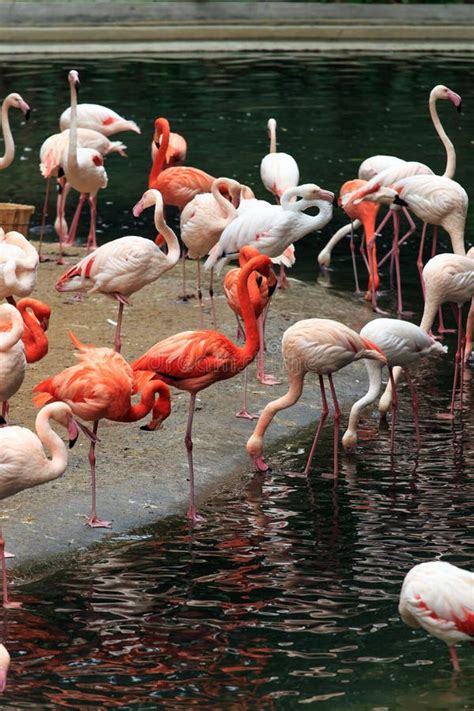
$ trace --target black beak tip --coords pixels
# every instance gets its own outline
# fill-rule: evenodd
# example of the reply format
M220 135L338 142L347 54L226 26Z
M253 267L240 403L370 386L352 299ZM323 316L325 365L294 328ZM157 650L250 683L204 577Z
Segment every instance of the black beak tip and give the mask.
M31 111L29 108L25 113L25 120L28 121L30 117Z
M148 425L139 426L141 427L139 428L143 431L151 432L152 430Z
M72 449L76 443L78 438L77 435L74 439L70 439L69 442L69 449Z
M337 208L338 207L339 207L338 199L336 195L335 194L332 203L333 207Z
M259 276L256 278L256 282L259 287L261 286L263 279L263 277L261 276Z
M0 426L6 425L7 423L4 417L2 416L0 416Z
M461 101L457 107L457 112L460 113L461 113L462 109L462 103Z

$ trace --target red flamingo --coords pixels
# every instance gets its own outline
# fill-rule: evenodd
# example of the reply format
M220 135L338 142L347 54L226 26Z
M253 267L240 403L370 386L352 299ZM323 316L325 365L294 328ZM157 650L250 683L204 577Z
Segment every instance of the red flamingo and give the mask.
M130 366L120 354L109 348L98 348L92 345L84 345L70 332L69 337L79 352L77 356L80 362L41 382L32 390L38 394L32 399L38 407L52 401L62 401L67 403L75 415L87 421L93 421L93 435L89 454L92 488L92 509L88 524L92 527L111 527L111 522L97 518L96 507L95 447L99 420L104 418L119 422L134 422L144 417L153 409L153 429L157 429L170 413L170 398L168 385L158 380L145 384L139 404L132 404L131 399L138 389L134 374Z
M22 317L24 325L24 333L22 339L25 350L25 355L27 363L33 363L42 359L48 353L48 339L45 333L48 328L51 314L51 308L45 303L33 298L23 298L16 305Z
M158 117L155 121L155 142L160 144L154 159L149 177L149 188L158 189L162 194L165 205L174 205L180 210L199 193L210 192L214 177L197 168L180 166L171 167L164 169L169 143L170 129L168 119Z
M197 393L218 381L228 379L245 369L255 358L259 345L259 337L255 313L250 299L248 283L252 273L256 271L266 278L270 276L271 259L264 255L260 255L250 260L241 270L238 286L238 293L244 324L246 341L242 347L237 346L223 334L215 330L195 331L186 331L176 334L157 343L131 365L134 371L146 371L143 377L157 378L179 389L188 391L190 395L190 405L185 440L188 458L190 490L190 500L187 515L192 521L199 520L195 509L192 427ZM143 429L153 429L153 421Z
M259 349L257 357L257 377L260 382L272 385L276 384L276 379L264 373L265 357L264 330L267 307L277 285L277 280L272 270L268 279L254 273L250 275L248 283L249 296L257 321L257 325L259 332ZM241 270L249 260L261 254L254 247L243 247L239 254L239 260L240 268L231 270L225 275L223 286L227 302L236 315L239 334L241 330L239 318L243 317L238 292L238 287ZM244 396L243 407L235 416L255 420L256 416L249 413L247 406L248 369L244 370Z

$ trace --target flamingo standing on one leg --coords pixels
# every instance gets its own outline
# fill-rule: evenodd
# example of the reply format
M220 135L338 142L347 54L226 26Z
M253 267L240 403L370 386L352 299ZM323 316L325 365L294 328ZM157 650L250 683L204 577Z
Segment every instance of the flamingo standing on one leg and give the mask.
M78 430L70 407L64 403L53 403L43 408L37 415L35 424L37 435L25 427L9 426L0 428L0 499L4 499L21 491L56 479L64 473L68 462L68 452L63 442L51 427L50 421L53 420L67 429L69 437L69 446L72 447L78 437ZM5 558L4 539L0 528L0 555L2 567L3 607L19 607L18 603L11 603L8 597ZM50 451L51 460L45 455L44 446Z
M271 261L266 255L260 255L250 260L242 269L239 277L238 292L245 331L245 343L242 348L237 346L221 332L211 330L201 331L187 331L176 334L157 343L131 365L135 371L144 371L180 389L190 392L190 405L185 440L188 458L190 493L189 509L187 515L191 520L197 520L195 503L192 428L197 393L218 381L230 378L243 370L255 359L259 346L259 338L256 317L250 300L248 282L254 270L268 279L270 273ZM147 429L154 428L151 423Z
M463 641L474 643L474 573L443 561L432 561L415 565L405 576L400 594L399 613L403 622L411 627L423 629L431 635L445 642L448 646L454 672L459 672L460 668L455 645Z
M12 93L7 96L3 102L1 110L1 125L4 142L4 155L0 157L0 170L7 168L13 162L15 155L15 146L10 126L8 112L11 107L18 108L25 115L25 119L28 120L30 113L30 108L20 95L16 93Z
M36 299L30 298L24 298L17 302L16 307L20 313L23 320L24 328L24 333L22 339L25 350L26 363L33 363L38 361L45 357L48 352L48 339L45 332L48 328L51 314L51 309L49 305Z
M0 401L2 405L0 424L6 424L9 408L8 401L20 388L24 380L26 369L25 349L22 340L24 329L22 317L16 308L9 304L0 304Z
M178 262L180 254L178 239L173 231L164 220L163 211L163 201L160 193L156 190L147 190L133 208L133 213L137 218L145 208L155 205L155 226L165 240L168 250L166 254L153 241L137 236L125 236L104 244L92 253L84 258L60 277L55 286L60 293L72 291L83 292L97 292L110 296L118 301L119 307L115 337L115 351L121 352L121 327L124 304L128 304L128 297L150 283L157 280L164 272L169 270Z
M260 173L261 179L266 189L274 195L277 204L280 204L281 198L284 192L289 188L296 187L299 183L300 175L298 166L296 160L290 155L286 153L276 151L276 130L277 124L275 118L270 118L267 124L267 128L270 141L269 153L263 157L260 166ZM280 288L287 288L288 284L285 271L285 267L283 263L280 264Z
M274 377L265 373L265 348L264 329L265 325L264 316L277 284L272 270L268 279L260 275L252 274L248 281L248 288L250 300L256 317L259 334L259 349L257 357L257 378L262 384L273 385L277 383ZM224 279L223 287L227 302L236 315L239 326L242 315L238 289L241 270L249 260L259 255L258 251L251 247L243 247L239 255L240 268L228 271ZM256 416L249 413L247 403L248 367L244 372L244 396L243 407L235 416L254 420Z
M71 70L68 76L68 82L70 87L71 107L71 117L68 147L64 154L62 164L67 182L80 193L89 195L89 200L91 216L91 221L89 235L87 241L87 247L88 251L97 247L96 238L96 226L97 194L99 190L107 186L107 175L104 168L102 155L95 150L78 146L77 131L77 89L79 85L79 76L77 71ZM60 254L58 262L62 264L62 243L60 239Z
M73 414L85 420L93 422L93 437L89 454L89 459L91 471L92 499L91 515L87 524L92 527L111 527L111 522L97 518L96 503L95 452L96 437L99 421L103 418L119 422L135 422L148 414L153 407L153 422L156 429L170 413L170 399L168 386L158 380L145 384L139 404L132 404L131 399L138 389L135 377L130 366L120 354L110 348L98 348L80 343L70 332L70 337L78 352L79 363L43 381L32 389L37 393L33 400L38 406L56 400L65 402L71 407ZM155 402L155 395L159 396Z
M409 373L409 367L417 365L422 358L443 354L446 350L441 344L419 327L407 321L387 318L373 319L361 329L360 335L374 343L384 352L391 377L392 368L398 366L403 370L411 393L417 439L419 439L419 427L418 410L416 390ZM367 394L356 402L351 409L348 426L342 440L343 448L349 452L354 451L357 443L357 428L362 411L376 400L381 390L383 363L366 359L365 364L368 372L370 384ZM392 419L391 448L393 452L394 442L397 400L395 396L392 401Z
M160 146L155 156L149 176L149 187L159 190L162 194L165 205L174 205L180 210L199 193L210 192L214 177L197 168L181 166L171 167L164 169L169 143L170 129L168 119L158 117L155 121L155 129L154 140Z
M343 324L332 320L314 318L299 321L285 331L282 341L282 353L289 380L289 389L287 394L267 404L260 416L253 433L247 443L247 450L258 471L267 471L269 467L263 459L263 438L267 429L277 412L290 407L298 401L302 393L306 373L310 372L318 374L323 407L321 416L304 471L305 476L309 474L312 461L322 428L329 412L324 385L323 376L327 374L335 410L334 440L333 445L334 463L333 472L335 477L338 472L338 442L340 415L340 410L331 374L336 372L355 360L366 358L386 364L385 355L376 345Z

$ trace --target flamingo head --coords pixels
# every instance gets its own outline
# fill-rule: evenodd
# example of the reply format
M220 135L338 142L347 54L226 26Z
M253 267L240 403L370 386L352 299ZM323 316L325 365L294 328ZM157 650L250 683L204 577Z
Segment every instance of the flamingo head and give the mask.
M462 102L461 96L447 87L443 85L437 85L432 89L430 96L430 100L434 100L441 99L450 100L453 105L457 108L458 112L461 112Z
M267 126L268 136L271 137L273 131L273 133L275 132L277 127L277 123L275 119L273 118L269 118L267 124Z
M25 120L28 120L30 115L30 107L18 93L11 93L8 98L10 105L21 110L25 117Z
M74 86L74 87L78 92L80 86L79 73L75 70L70 70L68 76L68 81L70 85Z
M263 456L263 438L259 435L253 433L249 439L246 446L247 451L257 471L264 472L268 471L269 467L266 463Z
M134 217L138 217L145 209L157 203L163 208L163 201L161 193L155 189L150 189L145 191L139 201L135 205L132 210Z
M159 144L161 136L167 129L168 133L170 129L169 127L169 123L167 119L163 117L159 117L155 120L154 125L155 129L154 133L154 137L153 139L159 149Z
M342 444L344 449L347 454L353 454L355 451L358 439L357 432L349 429L347 429L342 439Z

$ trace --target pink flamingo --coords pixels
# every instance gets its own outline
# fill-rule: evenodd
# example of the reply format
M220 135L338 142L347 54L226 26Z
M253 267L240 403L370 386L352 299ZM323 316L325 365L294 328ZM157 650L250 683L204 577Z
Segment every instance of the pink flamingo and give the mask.
M215 383L232 377L243 370L255 359L259 346L259 337L255 314L250 300L248 282L254 270L268 279L270 272L271 260L262 254L250 260L241 270L238 289L246 339L243 347L239 348L223 334L215 330L195 331L186 331L176 334L157 343L131 365L135 371L145 371L144 377L156 377L179 389L190 392L190 400L188 420L185 438L188 459L190 490L190 498L187 516L192 520L198 520L195 508L192 427L197 393ZM146 429L154 429L151 422Z
M460 667L455 645L463 641L474 643L474 573L443 561L431 561L416 565L409 571L404 579L400 595L399 613L403 622L413 628L422 628L431 635L445 642L448 646L454 672L460 672Z
M68 452L63 442L50 426L51 419L66 428L69 438L69 447L73 446L78 436L78 431L70 406L64 403L53 403L43 408L37 415L35 424L37 435L25 427L9 426L0 428L0 499L4 499L24 490L56 479L64 473L68 462ZM5 558L5 546L2 533L0 528L0 555L2 566L3 607L20 607L18 603L10 602L8 597ZM51 452L51 460L45 455L44 446Z
M10 304L0 304L0 401L2 405L0 424L6 424L9 408L8 400L19 390L25 377L26 367L25 351L22 339L24 331L23 320L18 310Z
M5 233L0 226L0 299L6 298L11 304L15 305L15 297L29 296L35 287L37 279L37 273L39 262L39 254L31 244L20 232L12 231Z
M419 327L407 321L387 318L379 318L371 321L362 328L360 332L361 337L368 339L382 350L386 357L391 379L393 367L398 366L403 370L411 393L417 439L419 440L419 423L417 397L416 390L409 373L409 367L416 366L422 358L435 356L445 353L445 348ZM342 440L343 448L349 452L354 451L357 443L357 428L362 411L376 401L381 389L383 364L379 361L366 360L365 364L368 372L370 385L367 394L356 402L351 408L348 426ZM391 446L392 452L394 445L397 399L393 396L392 407L392 419ZM392 391L396 392L394 387L392 382Z
M133 208L133 213L137 218L145 208L155 205L155 226L165 240L168 250L166 254L151 240L137 236L125 236L104 244L81 260L60 277L55 286L56 290L61 293L70 291L100 293L110 296L118 302L118 315L115 336L115 351L121 352L121 329L124 305L129 303L128 297L159 278L165 272L172 268L179 261L180 249L176 235L163 218L163 201L160 193L156 190L147 190Z
M4 645L0 643L0 693L3 693L6 687L7 676L10 663L10 655Z
M99 420L106 419L118 422L135 422L149 413L153 407L153 427L158 428L170 413L169 387L158 379L144 385L140 402L132 405L131 398L138 392L138 386L131 367L120 354L110 348L99 348L81 343L69 332L70 339L78 350L79 363L39 383L33 390L37 395L32 399L38 407L54 400L66 402L76 416L93 423L89 460L91 473L92 497L91 515L88 520L88 525L92 527L110 527L112 522L98 519L96 508L96 493L95 448Z
M106 136L109 136L119 132L131 131L140 134L140 129L134 121L125 119L109 108L98 104L90 104L85 103L77 105L77 117L78 127L89 129L99 132ZM71 106L61 114L59 122L61 131L70 128L72 121L72 115Z
M332 374L354 361L366 358L386 364L385 356L378 346L343 324L332 320L314 318L299 321L286 330L282 340L282 353L289 379L289 389L287 394L267 404L259 418L254 431L247 443L247 450L257 470L266 472L269 468L263 457L263 446L264 434L277 412L290 407L298 401L302 393L305 375L309 372L318 374L323 407L321 416L303 474L308 476L316 447L318 443L322 428L329 412L324 385L323 375L327 375L334 405L335 413L334 438L333 444L334 464L333 472L336 477L338 470L338 443L340 418L341 414L333 382Z
M252 273L248 281L248 288L250 300L256 317L259 336L259 349L257 357L257 378L262 384L271 385L277 384L276 378L265 373L265 343L264 332L266 311L277 284L273 271L271 271L268 278ZM239 258L240 269L231 269L226 273L223 284L224 291L228 304L235 314L237 319L239 330L241 330L239 318L242 317L241 303L239 297L239 283L241 270L249 260L259 255L258 251L251 247L245 247L240 251ZM248 367L244 372L244 398L243 407L235 416L255 420L256 416L249 413L247 405Z
M71 105L71 119L69 140L67 151L65 151L62 165L67 182L76 190L83 195L89 195L91 218L90 230L87 241L87 247L88 251L97 247L96 238L96 224L97 194L99 189L107 187L107 175L104 168L102 155L95 150L78 146L77 133L77 88L79 84L79 76L76 70L70 70L68 77L68 82L70 87ZM69 237L72 241L75 237L76 224L73 220ZM60 255L57 263L63 263L62 252L62 242L60 238Z
M16 93L12 93L7 96L3 102L1 110L1 124L4 142L4 155L0 157L0 170L5 169L13 162L15 155L15 146L9 122L9 109L13 107L21 110L27 121L30 114L30 108L20 95Z

